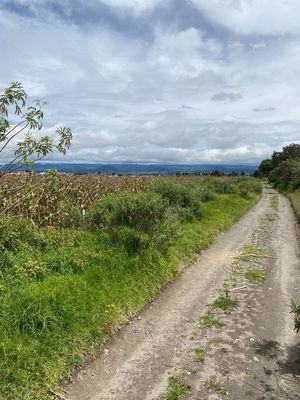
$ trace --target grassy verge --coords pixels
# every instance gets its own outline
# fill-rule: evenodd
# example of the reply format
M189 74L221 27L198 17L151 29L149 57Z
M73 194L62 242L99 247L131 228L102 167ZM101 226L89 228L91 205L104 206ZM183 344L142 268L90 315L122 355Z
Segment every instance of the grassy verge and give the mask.
M296 216L298 221L300 222L300 189L299 189L294 192L288 194L288 196L290 200Z
M179 235L165 254L149 244L146 251L132 252L125 251L122 242L118 241L113 242L107 233L67 229L47 229L27 232L23 238L18 237L19 232L11 232L2 254L5 260L2 267L0 287L0 299L1 303L0 320L0 400L48 400L60 380L82 363L84 354L91 353L96 346L104 342L115 329L135 314L169 281L180 271L182 261L195 253L209 246L220 232L226 229L241 217L258 200L259 196L242 197L236 194L223 194L203 204L201 221L184 222L180 226ZM11 265L11 271L6 271L5 265ZM13 251L14 246L18 246L18 252ZM143 236L139 236L139 241L143 241ZM46 272L51 268L51 274Z

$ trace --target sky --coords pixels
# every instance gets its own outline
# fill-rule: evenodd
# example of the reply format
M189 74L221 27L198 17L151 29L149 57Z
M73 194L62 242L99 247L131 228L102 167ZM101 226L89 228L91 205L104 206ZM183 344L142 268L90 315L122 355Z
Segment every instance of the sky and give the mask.
M71 162L120 162L124 161L145 162L256 164L289 143L300 143L300 4L298 0L0 0L0 92L13 81L21 81L31 100L38 98L48 101L45 107L44 133L53 135L56 127L63 125L70 126L74 135L72 147L63 160ZM47 159L59 161L63 158L54 153Z

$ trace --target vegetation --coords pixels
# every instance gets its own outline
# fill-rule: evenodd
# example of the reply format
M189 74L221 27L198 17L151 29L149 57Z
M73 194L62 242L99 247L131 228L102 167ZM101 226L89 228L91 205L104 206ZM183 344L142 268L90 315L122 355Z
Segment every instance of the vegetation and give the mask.
M259 282L264 282L266 278L265 272L261 269L257 268L252 268L254 269L249 269L249 270L245 272L245 277L251 282L256 282L261 283Z
M72 133L70 128L66 127L60 127L56 129L57 138L54 139L47 135L39 137L34 134L43 128L43 113L42 108L46 103L39 100L35 101L35 105L27 106L28 95L23 88L22 84L18 82L13 82L0 96L0 162L3 164L0 171L0 178L9 173L17 170L21 167L32 165L34 161L41 160L55 149L64 155L71 145ZM11 117L10 112L13 114Z
M298 304L293 301L292 300L291 311L293 314L294 312L294 315L295 329L298 333L300 329L300 304Z
M226 392L223 385L222 384L218 382L213 379L209 379L205 381L205 384L207 388L217 393L224 394L226 394Z
M220 328L225 324L218 318L216 318L210 311L200 317L200 326L203 328L209 328L213 327Z
M199 347L195 349L195 353L199 362L204 363L206 354L205 350Z
M272 185L280 191L289 197L297 219L300 223L300 144L291 144L285 147L279 152L273 152L271 159L263 160L260 165L257 175L263 177L267 177ZM299 332L300 309L298 305L298 308L295 302L290 310L295 314L295 329ZM276 210L278 206L275 201L271 206Z
M258 171L258 175L269 178L272 171L280 166L284 163L283 165L291 166L291 169L293 169L293 162L300 162L300 145L294 143L285 147L279 152L274 151L271 158L263 160L260 164ZM275 172L274 176L275 178L277 174ZM284 166L283 169L284 171Z
M212 305L212 308L216 308L226 311L231 308L237 305L237 301L233 299L228 296L224 296L222 295L216 299Z
M297 190L293 192L288 194L288 196L290 200L296 216L299 223L300 221L300 189Z
M186 395L190 392L191 388L190 386L183 383L181 379L177 376L173 376L169 378L167 392L162 396L161 400L180 400L186 398Z
M254 246L250 245L247 245L242 248L241 254L238 258L242 261L250 261L254 258L259 258L264 257L268 254L268 250L264 248Z
M99 192L98 200L91 201L83 214L78 202L71 200L67 190L59 195L59 212L45 221L34 209L25 211L26 218L17 218L14 209L0 217L0 298L1 302L0 319L0 398L7 400L45 400L49 398L49 390L56 390L58 382L82 362L84 355L106 340L107 336L122 323L135 314L154 296L159 288L163 286L178 273L183 259L208 246L220 232L237 220L257 201L261 189L258 181L251 178L213 178L201 179L177 177L161 180L123 177L118 180L118 187L109 195L110 189L106 189L105 196ZM78 177L63 177L50 173L41 178L48 181L50 197L58 198L56 190L62 190L55 182L60 179L79 182ZM100 176L86 176L79 179L96 180L108 179ZM8 175L1 180L14 179L18 182L18 177ZM133 182L135 190L129 185L124 191L125 182ZM47 208L40 205L43 215L47 215ZM28 182L32 182L40 177L30 177ZM27 196L31 189L24 187ZM90 188L83 182L82 187Z

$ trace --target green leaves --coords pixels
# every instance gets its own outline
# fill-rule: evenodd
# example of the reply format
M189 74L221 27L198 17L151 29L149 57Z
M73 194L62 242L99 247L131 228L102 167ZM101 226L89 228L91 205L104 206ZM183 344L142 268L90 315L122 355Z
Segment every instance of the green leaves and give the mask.
M18 82L13 82L0 96L0 142L4 143L0 149L0 163L6 163L0 177L19 168L30 164L45 157L55 149L59 152L64 155L71 145L72 133L70 127L59 127L56 131L58 138L51 138L48 134L38 138L34 136L35 133L42 130L44 114L41 108L47 103L39 99L33 103L36 105L26 106L28 95L24 90L22 84ZM21 119L12 126L9 121L9 112L12 111L16 115ZM12 155L12 159L2 161L1 157L6 146ZM12 144L14 143L13 139L22 133L22 137L13 148Z
M17 115L21 114L22 110L26 105L26 101L28 96L24 90L20 82L12 82L10 86L4 90L4 93L0 97L0 114L7 117L8 115L8 109L11 105L14 109L14 113Z
M68 127L59 127L56 131L59 137L59 142L56 146L57 150L61 153L65 155L68 148L69 149L71 145L72 136L72 132L70 128Z

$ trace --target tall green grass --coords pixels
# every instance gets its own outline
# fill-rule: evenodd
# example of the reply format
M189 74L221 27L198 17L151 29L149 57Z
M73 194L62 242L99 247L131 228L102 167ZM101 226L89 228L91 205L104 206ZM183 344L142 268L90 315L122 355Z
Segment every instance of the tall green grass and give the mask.
M299 223L300 221L300 189L297 190L293 192L288 194L288 196L290 200L296 216Z
M230 181L218 179L208 179L201 189L190 185L177 188L169 186L169 191L177 190L179 199L175 196L166 195L168 183L162 183L163 191L153 187L146 192L135 195L117 195L95 204L82 228L75 229L35 228L25 222L4 218L0 219L0 264L1 268L0 285L0 400L46 400L50 398L50 391L56 388L60 380L81 364L86 353L90 353L110 335L115 329L134 315L169 281L181 270L182 261L211 244L217 235L241 217L259 198L259 184L254 180L246 179ZM200 192L206 193L205 198L200 196Z

